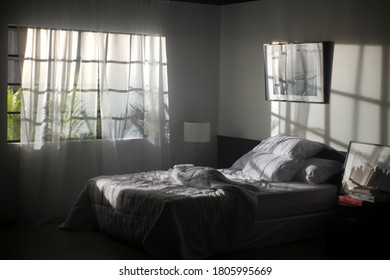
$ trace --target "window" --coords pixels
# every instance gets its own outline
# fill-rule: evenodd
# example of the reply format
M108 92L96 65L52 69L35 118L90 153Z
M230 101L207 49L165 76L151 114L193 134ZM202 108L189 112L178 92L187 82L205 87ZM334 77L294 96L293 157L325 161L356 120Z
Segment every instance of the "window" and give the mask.
M19 55L17 45L17 33L15 27L10 26L8 34L8 75L7 98L7 140L10 142L16 142L20 141L20 112L21 90L20 70L19 63Z
M80 31L34 28L15 27L9 26L8 60L8 135L8 141L24 141L38 143L67 140L104 139L143 139L155 122L163 125L163 133L168 134L168 94L165 37L151 35Z

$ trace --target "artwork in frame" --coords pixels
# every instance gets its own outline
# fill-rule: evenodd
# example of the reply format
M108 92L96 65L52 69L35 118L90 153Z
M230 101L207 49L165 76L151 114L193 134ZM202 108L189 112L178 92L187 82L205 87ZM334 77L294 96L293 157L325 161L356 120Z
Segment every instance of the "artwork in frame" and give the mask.
M342 182L342 186L345 193L350 193L354 188L359 186L370 187L374 187L383 192L390 193L390 146L379 145L354 141L351 141L349 145L347 157L345 164Z
M327 82L328 76L325 52L327 49L325 42L318 42L314 43L281 43L265 44L263 49L264 53L265 70L266 100L277 101L306 102L321 103L326 103Z

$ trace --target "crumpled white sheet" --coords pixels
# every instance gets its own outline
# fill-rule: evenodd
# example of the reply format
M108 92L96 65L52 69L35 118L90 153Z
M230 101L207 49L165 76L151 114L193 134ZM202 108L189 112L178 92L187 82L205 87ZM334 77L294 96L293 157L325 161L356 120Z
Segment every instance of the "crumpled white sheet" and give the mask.
M219 171L212 168L187 165L179 165L167 171L154 171L112 176L103 176L91 178L70 211L66 220L59 228L68 230L87 229L94 228L117 237L143 248L156 258L199 259L206 258L219 253L226 252L242 239L252 226L257 212L257 205L256 192L261 190L257 187L243 182L235 182L225 176Z

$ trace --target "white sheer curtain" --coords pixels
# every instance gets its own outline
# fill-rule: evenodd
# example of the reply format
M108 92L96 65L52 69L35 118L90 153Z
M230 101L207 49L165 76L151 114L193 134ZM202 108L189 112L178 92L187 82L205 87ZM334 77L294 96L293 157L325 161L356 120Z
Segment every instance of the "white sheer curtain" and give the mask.
M126 173L169 167L167 154L169 145L167 69L165 38L160 35L87 31L43 28L20 28L19 37L22 77L21 146L20 193L20 222L38 224L56 217L64 217L75 199L89 178L100 175Z
M161 110L163 103L162 84L167 82L166 77L162 76L162 69L166 58L162 55L162 51L165 51L165 38L158 36L130 34L117 34L109 33L106 38L107 46L105 47L106 55L102 69L103 77L101 101L102 115L102 133L103 139L138 139L147 136L150 141L155 144L159 142L161 133L160 124Z
M104 50L100 48L99 39L104 36L99 33L90 33L94 36L88 37L82 32L50 29L19 28L22 34L26 35L24 52L22 56L22 84L23 92L22 96L21 127L21 143L32 149L40 149L47 142L55 143L59 147L60 141L88 138L96 138L99 83L99 54Z

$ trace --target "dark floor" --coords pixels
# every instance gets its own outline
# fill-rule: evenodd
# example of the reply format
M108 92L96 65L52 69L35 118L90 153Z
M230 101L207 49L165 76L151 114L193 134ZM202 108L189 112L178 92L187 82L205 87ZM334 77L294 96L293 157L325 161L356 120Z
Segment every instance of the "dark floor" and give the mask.
M59 222L54 222L36 227L32 227L11 225L4 225L0 226L0 259L15 260L53 260L116 260L131 259L148 260L153 258L143 250L125 244L102 233L86 231L82 232L72 231L63 231L58 229ZM327 252L327 248L325 240L319 239L312 239L273 247L251 252L240 252L215 256L213 259L256 259L279 260L319 260L331 258Z
M137 260L151 260L153 258L141 249L127 245L102 233L93 231L63 231L56 228L61 222L53 222L36 227L18 226L12 224L0 226L0 259L5 260ZM280 245L250 252L238 252L214 256L212 259L225 260L223 259L238 260L303 260L376 259L389 259L389 252L388 243L385 252L383 246L372 245L371 250L363 251L363 246L329 246L329 242L324 239L318 238ZM386 252L384 254L377 254L375 248L381 248L380 253ZM351 250L351 248L358 248L358 250ZM342 235L339 240L342 240Z

